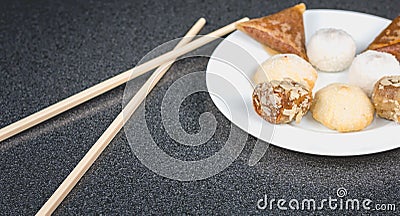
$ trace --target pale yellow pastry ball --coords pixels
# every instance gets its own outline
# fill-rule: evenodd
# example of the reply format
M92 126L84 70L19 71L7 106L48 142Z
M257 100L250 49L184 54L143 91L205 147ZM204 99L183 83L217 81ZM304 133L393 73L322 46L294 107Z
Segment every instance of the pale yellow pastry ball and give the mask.
M310 110L314 119L331 129L341 132L359 131L370 125L374 117L374 109L373 105L368 97L361 88L345 84L338 83L334 83L323 88L316 92L313 103Z
M274 80L282 81L286 78L289 78L305 86L311 91L313 88L318 76L317 72L310 63L309 63L302 58L294 54L279 54L271 57L264 62L262 64L258 69L252 80L257 84Z

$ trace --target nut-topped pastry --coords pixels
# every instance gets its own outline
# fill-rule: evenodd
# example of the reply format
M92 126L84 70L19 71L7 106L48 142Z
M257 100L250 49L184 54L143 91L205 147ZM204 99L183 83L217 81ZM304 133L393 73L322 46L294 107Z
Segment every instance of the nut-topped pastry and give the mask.
M247 34L262 44L281 53L291 53L296 54L306 60L308 60L305 49L305 37L303 19L303 14L306 8L305 4L302 3L283 10L277 13L237 24L237 29Z
M276 124L288 123L294 120L299 123L301 119L307 112L311 106L312 98L312 93L305 86L290 79L288 78L281 81L275 80L268 82L258 84L255 88L252 96L254 109L262 118L271 123Z
M386 119L396 121L394 122L400 123L400 76L385 76L378 81L375 85L372 95L372 101L375 107L378 116Z
M393 55L397 58L398 61L400 61L400 16L398 16L392 21L390 25L381 32L368 47L369 50L375 50L389 53Z

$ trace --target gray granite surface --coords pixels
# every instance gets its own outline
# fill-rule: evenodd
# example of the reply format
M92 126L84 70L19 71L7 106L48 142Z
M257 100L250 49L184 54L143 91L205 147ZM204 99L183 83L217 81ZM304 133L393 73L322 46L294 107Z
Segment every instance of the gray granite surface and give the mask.
M200 17L205 17L208 22L202 32L203 34L244 16L257 17L291 6L298 1L190 1L61 1L57 0L35 1L1 1L0 13L0 123L2 127L136 65L144 55L160 44L179 37ZM340 186L347 189L347 197L362 199L368 198L377 203L395 203L400 209L400 149L372 155L341 158L316 156L299 153L272 146L258 164L250 167L247 162L256 138L249 137L243 151L233 164L218 174L205 180L182 182L162 177L151 171L140 162L131 151L125 133L121 131L56 210L55 215L120 214L124 215L149 214L220 214L237 215L260 214L313 214L317 215L350 214L399 214L399 210L392 212L364 212L339 210L303 211L257 210L257 201L267 195L271 198L295 199L336 197L336 191ZM31 215L37 212L121 110L124 86L121 86L65 113L7 140L0 143L0 215ZM197 160L211 155L220 149L229 132L230 124L215 107L207 94L199 93L191 96L183 103L180 115L183 127L191 134L199 131L198 114L208 111L214 114L218 122L218 132L203 148L187 148L168 141L168 137L162 129L156 127L160 123L158 102L146 104L147 121L152 127L152 135L162 149L169 154L185 160ZM399 15L400 1L394 0L356 1L306 1L308 8L344 9L368 13L391 19ZM179 65L204 69L208 63L206 58L176 63L150 97L157 99L163 94L162 89L180 76ZM299 140L299 145L308 140Z

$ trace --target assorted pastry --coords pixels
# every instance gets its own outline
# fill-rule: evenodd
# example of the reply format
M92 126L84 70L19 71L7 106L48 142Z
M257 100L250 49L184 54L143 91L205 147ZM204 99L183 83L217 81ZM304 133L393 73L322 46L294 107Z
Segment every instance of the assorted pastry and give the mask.
M386 119L396 121L394 122L400 123L400 76L398 75L396 76L386 76L380 79L375 85L372 94L372 101L375 107L378 116Z
M309 58L310 63L318 69L322 71L329 72L335 72L342 71L350 66L353 60L356 53L356 46L355 42L351 36L346 32L342 30L338 29L330 28L321 29L314 33L307 44L307 54Z
M246 22L239 23L236 27L239 30L247 34L251 37L267 47L280 53L293 53L307 60L307 57L305 49L305 36L303 20L303 14L306 9L306 5L302 3L292 7L271 15L260 18L250 20Z
M390 25L381 32L369 46L368 48L369 50L373 50L390 53L391 54L396 57L399 62L400 60L400 16L398 16L392 21Z
M273 124L283 124L293 122L299 123L304 115L310 110L312 117L326 127L341 132L348 132L359 131L370 125L374 118L375 110L378 116L385 119L400 122L400 16L394 19L390 25L382 31L368 47L367 50L356 56L356 44L352 36L342 29L328 28L316 30L306 45L303 20L303 14L306 9L306 5L302 3L271 15L238 24L236 28L245 33L263 45L271 55L271 49L275 54L260 65L254 75L253 80L256 85L252 95L253 106L257 114L267 121ZM341 72L348 68L348 83L333 83L317 91L313 98L313 89L318 76L317 70L324 72Z
M370 50L362 53L357 56L352 63L349 69L348 76L348 80L349 84L357 86L364 90L367 95L370 96L375 83L382 77L388 75L400 75L400 70L399 63L393 55L387 53Z
M301 84L289 78L285 78L281 81L275 80L268 82L264 82L257 85L254 90L252 97L255 110L261 117L269 122L276 124L288 123L294 120L299 123L301 119L307 112L311 105L312 99L312 95L308 88Z
M314 100L310 110L314 119L331 129L341 132L348 132L361 130L368 126L372 121L374 117L374 107L370 100L363 90L359 87L346 84L334 83L323 88L316 92Z
M310 89L313 89L318 75L316 70L312 66L312 65L302 58L297 55L293 54L278 54L269 58L264 62L261 65L257 70L253 78L254 83L258 84L259 83L266 82L274 80L282 80L287 77L292 79L295 81L300 83Z

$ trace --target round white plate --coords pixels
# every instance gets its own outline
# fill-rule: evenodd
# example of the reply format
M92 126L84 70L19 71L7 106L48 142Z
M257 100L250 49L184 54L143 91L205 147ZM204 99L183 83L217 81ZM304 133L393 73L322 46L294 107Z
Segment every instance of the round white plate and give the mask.
M300 124L295 123L280 125L271 125L256 114L253 108L251 97L254 85L251 81L258 65L270 57L260 44L242 32L236 31L230 35L220 43L213 53L208 64L206 79L208 90L213 101L218 108L226 117L243 130L262 140L283 148L301 152L320 155L341 156L361 155L380 152L400 147L400 141L395 138L400 132L400 127L392 122L375 117L373 123L365 129L359 132L341 133L329 129L314 120L309 112L302 120ZM371 15L348 11L319 9L317 10L307 10L304 14L306 41L318 29L331 27L345 30L355 39L358 53L362 52L374 38L389 24L390 20ZM347 70L342 72L334 73L319 72L314 92L331 83L338 82L347 83Z

